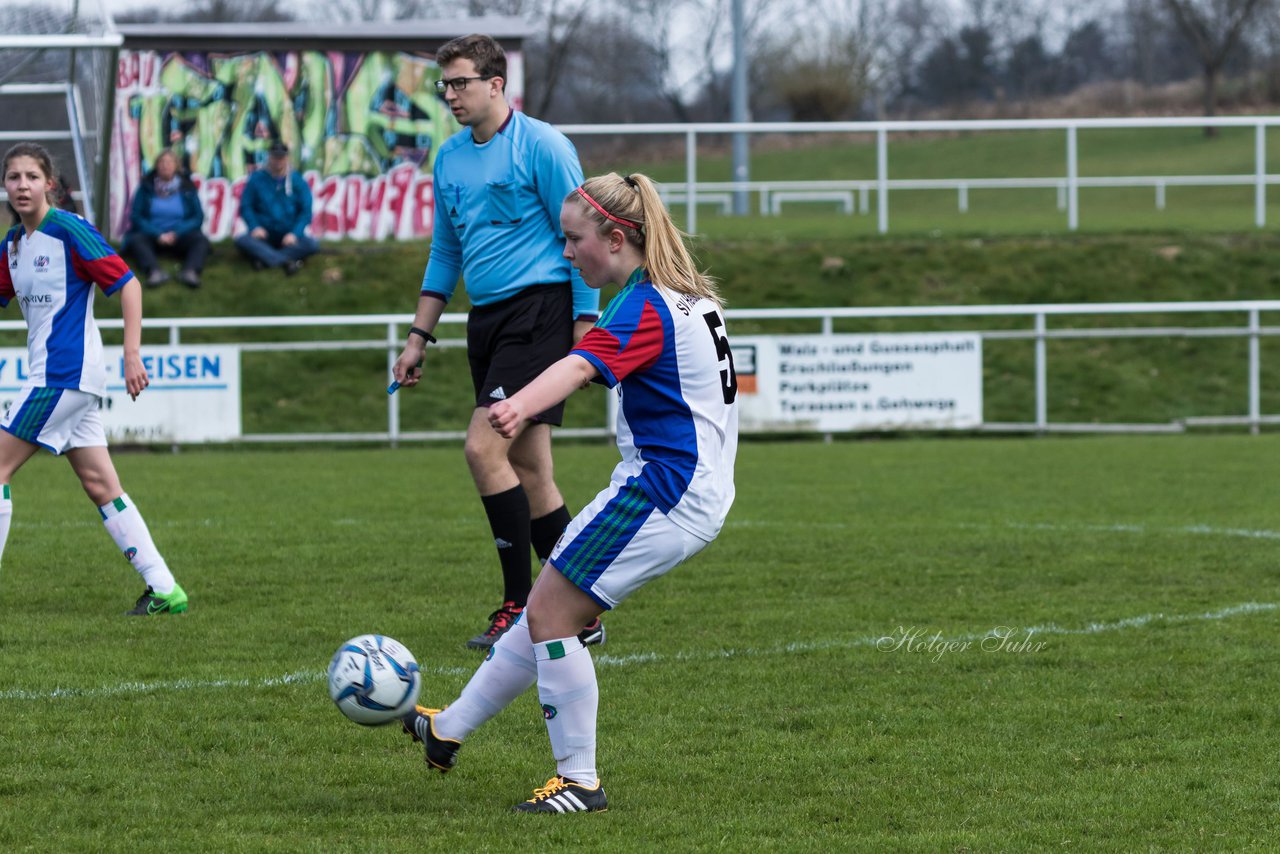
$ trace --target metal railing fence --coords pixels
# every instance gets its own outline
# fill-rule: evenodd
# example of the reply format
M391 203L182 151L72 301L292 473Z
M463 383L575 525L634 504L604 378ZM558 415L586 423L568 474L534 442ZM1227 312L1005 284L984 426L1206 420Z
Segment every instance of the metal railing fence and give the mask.
M958 191L960 210L966 210L968 188L991 187L1030 189L1046 186L1060 188L1059 205L1066 209L1068 230L1079 229L1079 190L1083 187L1154 186L1157 208L1163 208L1166 186L1254 186L1254 223L1259 229L1266 225L1266 187L1280 181L1280 176L1266 173L1267 128L1280 125L1280 116L1229 116L1225 117L1119 118L848 122L788 122L624 124L569 124L557 126L568 136L614 136L663 135L684 137L685 182L665 184L664 193L670 200L678 190L687 210L686 230L697 232L698 199L711 194L709 201L722 206L724 192L761 192L761 209L772 211L767 196L770 182L739 181L700 183L696 174L699 136L744 134L874 134L876 150L875 177L861 180L789 182L791 192L858 191L862 196L864 213L866 193L876 192L878 233L888 233L891 191L951 188ZM1253 170L1249 173L1217 175L1187 175L1089 176L1080 174L1079 137L1080 130L1149 128L1205 128L1252 128L1254 132ZM948 133L978 131L1028 131L1057 129L1064 133L1063 174L1021 178L894 179L890 177L890 134Z
M827 308L728 309L728 321L770 322L803 320L816 322L822 335L834 334L836 321L926 318L1026 318L1027 329L965 330L988 340L1028 340L1034 342L1034 412L1024 421L986 422L978 430L992 432L1181 432L1188 427L1243 426L1257 433L1262 425L1280 424L1280 415L1262 414L1261 338L1280 336L1280 326L1262 326L1263 313L1280 313L1280 300L1230 301ZM1048 414L1050 396L1047 342L1057 339L1135 339L1140 338L1242 338L1248 340L1248 354L1242 377L1247 386L1247 411L1236 414L1191 414L1169 423L1075 423L1050 421ZM352 350L384 350L388 375L402 348L412 317L398 314L328 316L262 317L151 318L144 320L145 330L167 330L168 345L182 344L182 330L205 329L236 330L335 327L374 328L380 336L334 340L268 342L204 341L200 343L237 343L243 352L310 352ZM241 442L389 442L461 439L465 431L413 431L401 429L399 395L387 395L386 432L313 432L244 434ZM1139 326L1122 328L1072 325L1051 328L1051 320L1065 318L1166 315L1221 315L1238 318L1238 322L1211 326ZM560 436L603 437L611 435L613 395L608 395L604 426L557 430ZM446 313L439 322L447 328L465 324L466 314ZM442 336L436 347L464 348L463 338ZM25 331L23 321L0 321L0 331ZM122 328L120 319L105 319L98 322L105 330Z

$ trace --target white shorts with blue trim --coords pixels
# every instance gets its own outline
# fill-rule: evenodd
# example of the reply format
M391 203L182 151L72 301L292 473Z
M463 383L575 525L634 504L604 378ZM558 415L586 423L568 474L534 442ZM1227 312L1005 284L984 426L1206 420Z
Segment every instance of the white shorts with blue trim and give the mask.
M674 524L633 481L622 484L611 484L573 519L552 552L549 562L568 579L606 609L611 609L645 583L664 574L705 547L707 542Z
M0 420L0 428L22 440L41 446L56 454L79 447L106 447L108 442L99 410L100 400L98 396L79 390L26 385L22 388Z

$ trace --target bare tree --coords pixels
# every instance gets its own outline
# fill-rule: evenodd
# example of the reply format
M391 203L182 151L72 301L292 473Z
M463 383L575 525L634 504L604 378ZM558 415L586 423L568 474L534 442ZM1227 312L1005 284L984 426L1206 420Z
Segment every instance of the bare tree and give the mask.
M654 49L662 72L653 84L678 121L691 121L690 103L715 82L717 65L724 63L725 57L717 57L717 48L731 41L728 3L720 0L643 0L632 5L631 12L635 28Z
M185 7L182 11L168 14L169 20L180 22L201 23L249 22L281 22L294 20L294 16L281 6L281 0L199 0Z
M1240 40L1242 32L1251 19L1268 0L1163 0L1163 4L1173 17L1178 27L1194 48L1201 68L1204 85L1203 94L1204 115L1211 117L1216 114L1217 88L1221 72ZM1205 127L1205 135L1215 135L1215 128Z
M523 18L537 27L537 35L526 43L526 54L530 66L525 108L530 114L542 116L549 110L557 94L570 50L575 49L592 5L589 0L466 0L465 9L468 16L498 15ZM445 0L394 0L396 18L424 16L457 17L458 3ZM374 0L356 0L356 2L370 2Z
M729 73L732 63L731 0L639 0L626 6L638 37L653 47L659 57L660 79L654 82L679 122L692 120L695 105L710 106L713 119L728 119L730 100L728 93ZM789 22L801 18L814 20L814 0L743 0L745 42L758 55L766 41L764 34L789 28ZM747 61L754 64L759 57L753 54Z
M533 102L532 115L543 116L549 111L556 95L566 66L565 61L584 29L589 3L585 0L543 0L542 23L537 66L539 86L537 92L537 100ZM531 67L530 78L534 76L535 68Z
M826 32L810 40L804 51L779 54L774 65L774 84L795 121L828 121L855 119L870 90L873 61L872 56L866 49L857 30Z
M880 90L890 100L911 109L922 97L917 71L930 46L940 40L949 26L946 8L937 0L898 0L891 16L885 46L887 57L884 74L881 79Z
M868 97L873 101L877 118L884 118L886 94L893 85L896 71L892 47L894 31L898 20L897 11L903 5L919 5L914 3L906 4L901 0L844 0L829 6L831 37L831 46L842 48L840 60L848 70L850 83L855 85L858 103L854 104L855 112Z
M321 7L330 19L336 21L351 21L360 22L381 21L393 15L395 11L392 0L327 0Z
M165 20L165 11L158 6L136 6L114 14L113 18L116 23L157 23Z

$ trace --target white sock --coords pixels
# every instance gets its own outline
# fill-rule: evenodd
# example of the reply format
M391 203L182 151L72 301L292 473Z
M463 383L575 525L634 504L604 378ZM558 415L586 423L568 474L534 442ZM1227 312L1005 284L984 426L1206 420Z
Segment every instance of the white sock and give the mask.
M598 687L593 662L589 653L576 636L534 644L537 667L538 691L559 775L589 788L596 787L598 780L595 760Z
M538 676L530 635L522 613L515 623L497 642L456 700L433 719L437 736L461 741L478 727L495 716L534 683Z
M4 549L10 529L12 517L12 503L10 495L10 485L6 483L0 489L0 559L2 559Z
M156 593L167 594L172 592L177 583L155 545L143 518L127 494L122 495L100 508L106 530L146 583Z

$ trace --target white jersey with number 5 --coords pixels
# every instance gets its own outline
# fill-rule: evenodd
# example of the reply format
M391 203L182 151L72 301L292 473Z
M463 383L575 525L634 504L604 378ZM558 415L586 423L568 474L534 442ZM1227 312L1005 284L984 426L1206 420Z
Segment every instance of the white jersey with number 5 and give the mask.
M612 474L612 483L634 482L675 524L708 542L719 533L735 495L733 476L738 434L737 384L722 311L713 300L680 294L654 285L643 270L637 270L572 352L586 359L599 370L601 383L618 390L617 442L623 458Z

